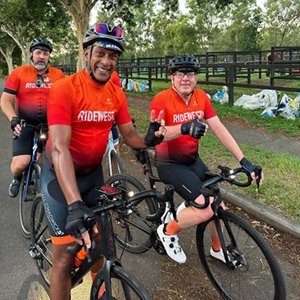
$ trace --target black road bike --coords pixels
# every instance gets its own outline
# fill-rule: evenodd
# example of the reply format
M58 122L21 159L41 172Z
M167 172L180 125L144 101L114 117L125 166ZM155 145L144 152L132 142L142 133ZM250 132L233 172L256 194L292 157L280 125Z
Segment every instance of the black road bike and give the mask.
M23 235L27 238L30 238L30 223L31 209L33 201L36 196L40 191L40 166L38 165L37 156L38 150L41 152L46 142L48 129L47 124L40 124L36 126L26 123L25 120L21 120L21 127L25 127L25 126L33 128L34 132L33 140L33 144L31 156L31 160L29 164L23 173L20 187L19 196L19 217ZM13 138L17 138L17 136L13 136Z
M251 175L243 168L230 169L224 166L219 166L220 173L207 173L209 179L203 183L202 191L207 203L200 205L194 202L189 204L201 209L209 205L209 197L215 198L211 205L214 212L213 218L197 226L196 235L197 250L204 270L215 288L224 299L269 299L282 300L286 299L286 291L284 277L279 263L272 250L260 233L241 218L235 214L222 208L221 204L222 200L220 190L217 184L224 181L237 186L244 187L251 185ZM107 184L116 187L121 186L127 199L121 207L115 211L114 229L116 241L123 249L136 254L146 252L152 247L160 254L166 254L156 231L157 227L164 222L168 212L176 219L176 211L173 196L166 201L162 201L158 198L145 195L144 201L134 202L136 190L144 190L143 185L136 179L125 174L119 174L108 179ZM214 224L220 240L226 263L210 256L211 240L209 229L211 223ZM136 155L143 164L144 170L149 177L150 185L154 186L156 181L160 181L152 172L150 159L147 150L138 150L142 153Z
M90 295L91 300L98 299L105 300L115 299L130 300L139 299L150 300L151 298L147 291L139 280L122 267L120 260L116 258L115 236L110 215L120 210L125 211L128 195L133 203L144 202L145 197L154 197L157 199L164 199L166 196L158 192L151 190L139 193L132 197L132 193L127 194L127 186L120 185L114 189L107 185L99 189L100 194L96 206L91 208L95 214L100 223L101 233L101 242L90 250L87 257L78 268L74 268L72 275L72 287L77 286L82 280L85 275L91 268L94 263L105 257L105 265L98 273L95 278L92 285ZM34 260L41 275L45 283L49 288L52 263L52 244L46 216L46 210L43 205L41 194L38 194L33 203L31 218L31 240L30 255ZM73 254L80 250L81 246L69 247L68 251ZM105 285L105 293L101 295L101 291ZM166 195L170 195L169 191Z

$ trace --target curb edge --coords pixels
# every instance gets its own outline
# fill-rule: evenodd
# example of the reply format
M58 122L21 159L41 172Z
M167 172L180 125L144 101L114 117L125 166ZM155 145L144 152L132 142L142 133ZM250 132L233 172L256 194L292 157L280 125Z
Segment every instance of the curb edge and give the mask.
M252 215L274 227L284 232L295 236L295 237L300 239L300 224L296 222L290 220L285 216L268 207L267 206L257 202L255 199L228 189L221 188L222 197L226 200L235 205L241 208L246 212Z

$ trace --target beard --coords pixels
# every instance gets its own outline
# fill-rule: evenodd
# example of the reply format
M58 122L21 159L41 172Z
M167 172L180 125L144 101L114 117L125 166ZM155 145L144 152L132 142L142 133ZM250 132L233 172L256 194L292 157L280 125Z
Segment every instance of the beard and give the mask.
M43 71L47 69L48 66L49 65L44 62L37 61L39 62L34 62L32 63L35 68L39 71Z

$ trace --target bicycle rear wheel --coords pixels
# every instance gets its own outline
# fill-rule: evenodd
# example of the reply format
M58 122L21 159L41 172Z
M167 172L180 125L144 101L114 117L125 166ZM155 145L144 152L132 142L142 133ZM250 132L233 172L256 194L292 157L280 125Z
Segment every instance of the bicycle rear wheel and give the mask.
M91 300L113 300L111 299L134 300L138 299L145 300L150 300L152 299L147 291L140 281L134 277L131 273L119 266L113 265L110 270L110 278L112 298L108 297L104 287L105 275L106 269L105 268L100 271L95 278L92 285L90 297Z
M48 224L44 209L42 198L40 193L35 196L32 208L31 223L31 238L30 255L34 260L38 269L38 270L47 286L50 287L50 279L52 264L52 245L50 233L48 229Z
M30 238L30 227L31 209L33 204L33 200L36 194L40 190L39 181L40 176L39 167L37 163L33 163L30 169L27 169L23 174L20 188L19 203L19 217L23 235L27 238ZM27 175L29 171L29 176Z
M114 150L113 150L109 152L111 164L108 164L109 172L109 176L115 175L116 174L124 173L124 167L121 159L117 152Z
M122 198L124 199L124 206L119 208L111 214L113 226L114 236L118 244L127 251L133 253L141 253L145 252L151 248L152 244L150 236L153 223L146 220L146 216L155 213L157 209L157 206L153 198L147 198L135 204L130 203L130 198L137 192L145 190L145 188L138 180L131 176L126 174L120 174L110 177L106 182L106 184L119 187L123 190Z
M208 227L209 222L198 225L196 234L197 246L200 258L204 268L209 278L215 287L224 299L234 299L238 300L247 299L269 299L282 300L286 299L286 295L284 278L279 264L272 250L260 234L240 217L228 211L219 210L219 216L226 248L230 262L230 267L223 262L215 258L210 255L211 239Z

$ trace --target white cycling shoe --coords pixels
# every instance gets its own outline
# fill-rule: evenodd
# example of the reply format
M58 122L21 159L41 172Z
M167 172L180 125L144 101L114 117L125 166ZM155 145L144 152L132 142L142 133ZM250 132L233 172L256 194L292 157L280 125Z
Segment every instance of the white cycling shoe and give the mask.
M226 262L222 248L220 251L214 251L214 250L211 246L210 251L210 255L215 258L225 263L226 263Z
M186 261L186 256L183 250L179 244L179 242L178 244L179 239L177 235L167 235L163 232L164 226L166 224L162 224L157 228L157 232L160 239L169 257L173 259L175 261L179 263L185 263Z

